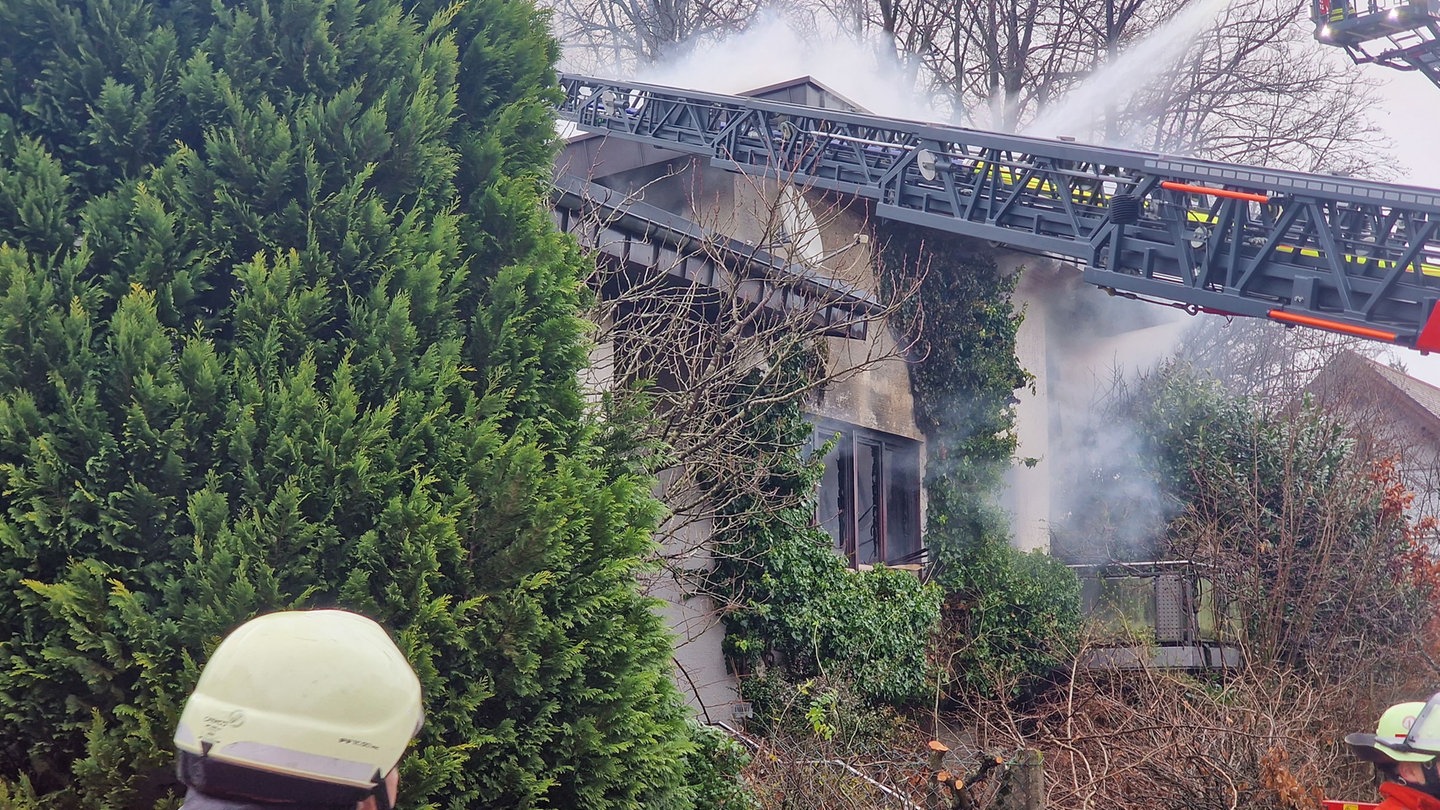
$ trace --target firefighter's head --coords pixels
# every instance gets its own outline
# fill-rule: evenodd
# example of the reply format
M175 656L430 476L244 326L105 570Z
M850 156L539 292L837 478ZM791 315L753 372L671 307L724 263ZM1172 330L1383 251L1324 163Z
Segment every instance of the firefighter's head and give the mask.
M395 799L397 764L422 721L420 684L413 670L384 629L366 617L340 610L274 612L246 622L223 640L209 660L183 710L175 736L179 776L189 789L184 810L238 810L289 807L344 810L373 807L389 810Z
M1436 756L1440 749L1440 710L1440 694L1427 702L1406 702L1390 706L1382 715L1373 734L1360 732L1348 734L1344 739L1356 756L1373 764L1385 779L1423 789L1432 794L1440 793L1440 774L1436 770Z

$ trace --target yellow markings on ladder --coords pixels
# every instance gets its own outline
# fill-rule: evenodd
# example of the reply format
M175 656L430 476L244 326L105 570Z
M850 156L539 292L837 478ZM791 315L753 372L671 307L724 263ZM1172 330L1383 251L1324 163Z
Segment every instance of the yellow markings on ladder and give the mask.
M980 160L969 163L972 172L993 177L1005 186L1016 187L1025 173L1021 170ZM1069 189L1072 203L1099 208L1109 202L1109 194L1079 185ZM1061 200L1061 192L1053 181L1032 175L1024 183L1024 188L1042 197L1057 201ZM1219 218L1207 207L1186 207L1185 220L1192 225L1215 225ZM1349 263L1363 267L1373 265L1378 271L1389 271L1396 266L1396 261L1346 253L1345 258ZM1322 252L1314 248L1297 248L1292 245L1281 244L1275 247L1276 252L1295 253L1308 258L1320 259ZM1420 271L1425 276L1440 277L1440 265L1421 262ZM1232 196L1259 203L1264 195L1245 195L1236 191ZM1191 187L1171 183L1172 190L1189 191ZM1102 183L1110 181L1100 175L1094 180Z

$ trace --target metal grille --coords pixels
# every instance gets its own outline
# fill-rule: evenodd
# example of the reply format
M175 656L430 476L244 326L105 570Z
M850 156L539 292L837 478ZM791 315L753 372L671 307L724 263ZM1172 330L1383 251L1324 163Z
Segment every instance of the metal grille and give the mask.
M1156 608L1155 621L1156 641L1162 644L1183 642L1187 640L1186 628L1189 624L1188 607L1189 600L1185 598L1186 594L1186 582L1179 574L1164 574L1155 578L1155 602Z

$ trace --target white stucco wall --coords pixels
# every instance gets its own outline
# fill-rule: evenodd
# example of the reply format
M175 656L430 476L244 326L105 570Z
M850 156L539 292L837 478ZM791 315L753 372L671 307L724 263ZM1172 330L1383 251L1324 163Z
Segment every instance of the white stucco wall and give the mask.
M1050 551L1051 530L1072 510L1088 508L1095 493L1072 492L1070 482L1060 480L1078 450L1078 432L1094 428L1097 410L1118 379L1131 380L1155 367L1173 353L1191 319L1176 310L1126 298L1114 297L1081 281L1080 270L1068 262L1003 251L995 256L1002 268L1021 273L1014 301L1026 314L1017 337L1017 354L1024 368L1035 376L1034 391L1017 391L1018 458L1036 460L1032 468L1017 464L1007 476L1007 491L1001 501L1012 517L1015 543L1020 549Z

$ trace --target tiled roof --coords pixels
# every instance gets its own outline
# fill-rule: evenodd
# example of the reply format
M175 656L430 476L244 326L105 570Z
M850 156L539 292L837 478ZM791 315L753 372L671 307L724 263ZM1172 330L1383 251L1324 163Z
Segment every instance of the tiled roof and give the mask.
M1367 362L1372 366L1377 373L1417 405L1440 420L1440 388L1407 375L1401 372L1367 358Z
M1405 374L1382 363L1348 350L1338 354L1321 374L1332 377L1332 383L1342 381L1352 384L1360 377L1367 377L1377 385L1389 389L1389 396L1378 390L1368 392L1387 401L1419 421L1429 423L1423 426L1434 432L1440 432L1440 388ZM1317 379L1319 385L1323 380Z

